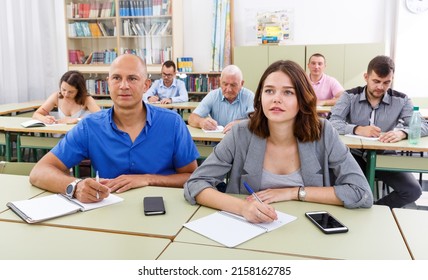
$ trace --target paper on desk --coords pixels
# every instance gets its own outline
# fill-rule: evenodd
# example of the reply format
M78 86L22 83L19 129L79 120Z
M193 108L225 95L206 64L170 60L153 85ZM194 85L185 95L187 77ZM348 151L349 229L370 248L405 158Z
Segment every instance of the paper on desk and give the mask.
M346 134L343 136L357 138L364 140L376 141L380 138L378 137L367 137L359 135L350 134Z
M218 127L214 130L208 130L202 129L203 131L207 133L216 132L223 132L224 128L223 126L216 126Z

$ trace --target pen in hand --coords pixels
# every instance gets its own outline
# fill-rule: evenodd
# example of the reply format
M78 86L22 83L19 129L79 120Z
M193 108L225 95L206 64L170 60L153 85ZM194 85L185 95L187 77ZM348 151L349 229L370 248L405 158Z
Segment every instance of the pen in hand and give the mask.
M97 169L96 173L96 177L95 178L96 182L100 183L99 182L99 174ZM96 197L98 201L100 197L99 198L99 193L97 190Z
M246 182L243 182L244 185L247 190L259 203L263 204L263 202L261 200L252 189Z

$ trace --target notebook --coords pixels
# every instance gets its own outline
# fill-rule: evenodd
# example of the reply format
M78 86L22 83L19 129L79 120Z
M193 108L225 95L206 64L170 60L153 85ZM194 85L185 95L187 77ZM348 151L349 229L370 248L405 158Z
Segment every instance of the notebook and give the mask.
M46 124L41 121L33 119L31 120L25 121L21 123L21 126L28 128L29 127L36 127L51 126L60 125L58 124Z
M124 199L113 194L111 194L106 198L99 202L93 203L83 203L75 199L71 199L62 194L53 194L46 196L31 199L12 202L7 203L7 206L17 214L21 218L28 223L35 223L58 217L78 212L79 211L86 211L102 207L123 201Z
M376 141L380 138L378 137L368 137L359 135L349 134L348 134L343 135L347 137L358 138L363 140L367 140Z
M248 222L244 217L223 211L219 211L202 218L184 224L185 227L209 238L228 247L234 247L261 234L272 231L289 223L295 220L297 218L295 217L276 210L279 219L270 223L262 223L256 224Z

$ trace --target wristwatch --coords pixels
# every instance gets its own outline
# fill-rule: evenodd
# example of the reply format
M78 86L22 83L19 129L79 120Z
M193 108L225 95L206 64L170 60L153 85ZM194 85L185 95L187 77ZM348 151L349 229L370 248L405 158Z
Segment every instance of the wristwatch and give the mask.
M77 184L81 181L83 180L79 178L80 179L77 179L72 182L67 186L66 191L65 193L67 197L72 198L73 198Z
M305 201L306 197L306 192L304 187L302 185L300 188L299 186L298 193L298 200L301 201Z

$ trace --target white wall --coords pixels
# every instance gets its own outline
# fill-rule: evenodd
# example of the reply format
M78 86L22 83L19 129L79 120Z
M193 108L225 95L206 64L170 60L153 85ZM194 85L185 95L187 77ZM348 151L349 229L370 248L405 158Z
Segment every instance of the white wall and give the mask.
M257 0L250 1L246 0L235 0L235 30L239 30L236 34L236 39L235 41L237 46L248 45L255 45L258 43L255 39L255 19L257 12L283 10L289 10L293 11L294 17L294 39L286 42L286 44L295 44L299 45L316 44L370 43L373 42L381 42L385 40L385 15L389 12L386 8L386 2L390 3L390 0L359 0L355 1L345 0L307 0L303 1L299 0L265 0L261 1Z
M184 21L183 56L193 57L193 70L196 72L208 72L211 64L211 37L213 26L212 14L213 12L213 0L183 0Z
M395 12L394 1L386 0L326 0L322 1L318 0L234 0L235 7L234 14L235 46L256 45L255 18L256 12L265 10L292 9L294 13L294 37L292 41L287 41L287 44L307 45L312 44L374 43L385 42L389 48L392 30L395 26L394 19ZM194 57L194 71L208 71L210 63L210 48L212 24L212 0L184 0L184 55Z
M322 0L234 0L235 5L234 14L235 46L257 45L255 37L255 21L254 17L257 11L267 10L290 9L294 10L294 39L285 43L298 45L321 44L370 43L385 42L386 47L385 54L393 57L396 63L396 72L394 82L394 88L405 93L411 97L428 97L428 89L423 81L428 73L428 12L421 14L413 14L406 9L405 0ZM212 24L212 0L184 0L184 55L194 57L194 71L208 71L210 63L210 48Z
M395 56L396 70L394 82L394 88L405 93L411 97L428 97L428 88L425 80L428 74L428 12L420 14L414 14L408 11L405 6L405 0L399 0L399 6L397 10L397 27L396 40L394 54Z

